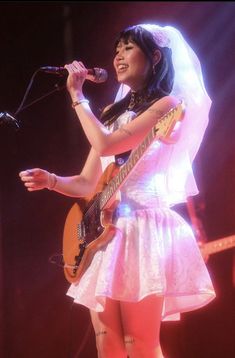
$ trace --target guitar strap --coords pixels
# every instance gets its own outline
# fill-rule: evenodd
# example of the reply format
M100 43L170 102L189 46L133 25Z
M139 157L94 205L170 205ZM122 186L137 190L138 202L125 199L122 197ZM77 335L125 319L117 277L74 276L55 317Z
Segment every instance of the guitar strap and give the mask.
M117 166L120 166L124 164L128 159L131 153L131 150L129 151L115 155L115 162Z

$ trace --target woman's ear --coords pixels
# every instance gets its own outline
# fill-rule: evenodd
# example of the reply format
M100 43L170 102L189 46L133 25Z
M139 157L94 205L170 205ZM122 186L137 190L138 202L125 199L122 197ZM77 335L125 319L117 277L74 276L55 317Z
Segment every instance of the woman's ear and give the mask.
M162 55L160 50L155 50L153 56L153 64L154 66L158 64L160 62Z

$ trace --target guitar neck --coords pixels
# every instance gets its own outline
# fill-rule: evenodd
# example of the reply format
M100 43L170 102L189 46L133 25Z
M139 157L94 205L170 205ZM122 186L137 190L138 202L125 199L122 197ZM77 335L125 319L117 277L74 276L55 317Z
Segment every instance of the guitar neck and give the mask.
M208 255L214 254L225 250L228 249L235 247L235 235L233 235L219 239L203 244L201 248L200 248L203 253L203 254Z
M182 120L184 112L184 105L181 101L177 106L173 108L162 117L158 121L151 129L144 139L132 153L126 163L121 167L119 171L110 181L107 186L102 193L100 199L100 209L102 210L107 204L124 183L131 172L153 141L161 138L165 138L169 136L173 129L177 121Z
M100 201L100 208L101 210L106 206L108 202L115 194L125 182L128 176L139 161L150 145L156 138L156 131L154 126L145 138L137 148L133 151L132 152L127 161L120 169L118 173L112 178L108 185L104 190L101 196Z

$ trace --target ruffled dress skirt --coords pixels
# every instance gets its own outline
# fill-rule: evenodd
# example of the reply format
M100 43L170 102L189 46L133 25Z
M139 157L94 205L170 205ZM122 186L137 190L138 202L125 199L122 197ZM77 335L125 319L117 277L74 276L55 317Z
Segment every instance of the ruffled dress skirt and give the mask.
M115 300L131 302L137 302L149 295L164 296L164 308L162 314L162 320L178 319L180 313L193 310L203 306L210 302L216 295L207 269L190 226L180 215L170 208L163 194L166 181L160 174L161 170L154 165L156 161L159 167L159 161L154 160L154 151L150 151L137 167L121 189L121 203L118 208L118 213L115 225L119 230L110 242L101 250L94 255L92 262L78 283L73 283L69 288L67 295L71 296L75 302L83 305L94 311L100 312L104 310L107 297ZM154 177L154 173L158 173L158 177Z

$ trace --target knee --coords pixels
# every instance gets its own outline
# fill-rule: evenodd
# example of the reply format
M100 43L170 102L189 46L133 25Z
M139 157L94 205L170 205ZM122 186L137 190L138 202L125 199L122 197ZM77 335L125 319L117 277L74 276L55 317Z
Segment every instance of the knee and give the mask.
M105 331L107 330L103 330L96 333L96 345L98 353L99 358L126 358L126 354L124 342L121 338L110 332Z
M144 358L148 358L152 357L163 358L163 357L159 341L150 339L147 337L139 337L132 335L127 335L129 336L125 336L125 340L124 340L127 354L131 358L139 357Z

